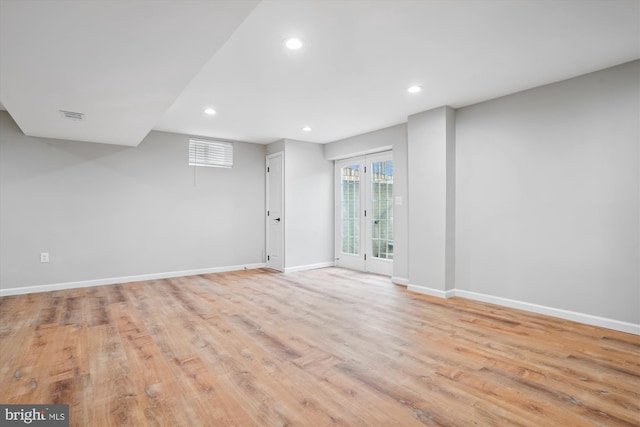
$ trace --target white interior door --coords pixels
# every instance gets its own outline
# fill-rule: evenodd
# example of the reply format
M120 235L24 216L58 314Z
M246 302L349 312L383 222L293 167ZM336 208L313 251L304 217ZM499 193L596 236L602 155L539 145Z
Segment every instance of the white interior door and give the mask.
M283 153L279 152L266 157L266 180L267 184L266 195L266 226L267 234L266 238L267 252L267 267L280 271L284 271L284 172Z
M336 265L357 270L379 273L391 276L393 272L393 164L391 151L377 154L337 161L335 166L336 184Z

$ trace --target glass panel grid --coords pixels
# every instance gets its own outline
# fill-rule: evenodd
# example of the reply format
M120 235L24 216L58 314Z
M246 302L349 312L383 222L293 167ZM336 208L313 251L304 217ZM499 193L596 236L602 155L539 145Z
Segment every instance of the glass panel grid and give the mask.
M371 233L373 257L381 259L393 260L393 165L391 160L376 162L371 163L371 194L372 228Z
M360 165L352 165L341 168L341 187L342 213L341 217L342 237L342 252L346 254L358 255L360 250Z

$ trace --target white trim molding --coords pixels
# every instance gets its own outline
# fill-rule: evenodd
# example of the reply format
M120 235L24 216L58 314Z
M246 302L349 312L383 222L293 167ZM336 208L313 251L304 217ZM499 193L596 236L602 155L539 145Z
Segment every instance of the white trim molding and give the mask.
M458 289L445 291L409 283L407 289L411 291L435 297L442 298L459 297L498 305L550 316L581 323L633 334L640 335L640 324L636 324L587 314L515 300Z
M576 312L515 300L484 294L458 289L455 292L455 296L494 304L527 311L591 325L633 334L640 335L640 324L635 324L597 316Z
M351 153L345 154L329 157L325 157L325 160L331 161L335 161L347 159L362 156L380 153L393 150L393 145L388 145L384 146L376 147L369 149L363 150Z
M410 291L436 297L443 298L450 298L455 296L455 290L449 290L445 291L424 286L410 283L408 283L407 288Z
M335 266L335 262L331 261L327 262L305 265L285 268L283 272L287 273L316 269L322 268L331 267Z
M405 287L409 285L409 280L405 278L397 277L393 276L395 277L391 277L391 279L392 283L400 285L405 286Z
M59 290L97 286L119 284L133 282L163 279L188 276L250 269L265 268L266 263L255 263L243 265L215 267L209 268L179 271L128 276L62 283L21 287L0 289L0 297L5 296L44 292Z

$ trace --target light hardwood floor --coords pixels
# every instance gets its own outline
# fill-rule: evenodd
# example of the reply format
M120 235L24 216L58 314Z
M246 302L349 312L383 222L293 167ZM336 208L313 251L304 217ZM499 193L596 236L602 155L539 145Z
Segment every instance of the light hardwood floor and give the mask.
M640 426L640 337L464 299L442 300L412 293L390 283L388 278L332 268L283 275L264 270L224 273L0 298L0 403L69 403L72 425L79 426L402 426L425 425L458 426Z

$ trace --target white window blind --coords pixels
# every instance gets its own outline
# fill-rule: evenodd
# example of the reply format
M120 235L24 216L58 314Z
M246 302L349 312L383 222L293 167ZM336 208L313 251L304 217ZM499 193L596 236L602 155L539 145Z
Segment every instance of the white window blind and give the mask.
M233 144L229 142L209 140L190 138L189 143L189 166L199 166L214 167L231 168L233 165Z

